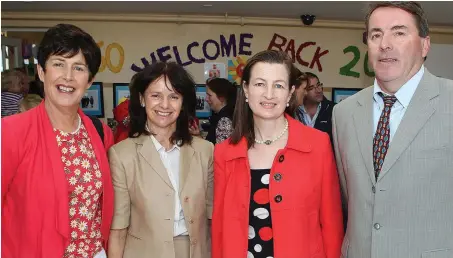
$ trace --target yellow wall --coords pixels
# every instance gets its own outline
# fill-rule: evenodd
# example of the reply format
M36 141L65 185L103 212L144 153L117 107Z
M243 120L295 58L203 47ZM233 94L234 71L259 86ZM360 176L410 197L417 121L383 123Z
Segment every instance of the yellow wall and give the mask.
M175 60L175 55L172 50L173 46L177 46L182 62L188 61L187 46L193 42L198 42L200 46L192 48L192 55L198 58L204 57L202 46L206 40L211 39L221 45L220 38L222 34L228 40L231 34L235 34L237 51L239 52L240 34L252 34L253 38L244 40L250 44L250 48L244 46L244 50L249 51L254 54L267 48L276 33L287 38L288 42L283 47L283 51L287 48L289 40L294 40L294 49L296 53L300 45L306 42L316 42L316 46L308 46L302 50L301 58L310 63L318 46L321 51L330 51L319 59L322 66L322 72L316 64L312 69L301 65L296 60L295 64L303 71L308 71L318 74L326 89L326 96L330 97L330 88L334 87L353 88L362 88L371 84L373 79L364 73L364 60L366 52L366 45L362 43L363 28L327 28L284 26L235 25L209 24L184 24L135 21L137 22L93 21L64 21L79 26L91 34L100 45L104 58L110 52L110 60L113 71L107 66L96 76L95 80L104 82L104 105L106 117L112 117L113 99L113 90L111 82L129 82L134 72L131 68L132 63L143 68L141 60L144 56L151 63L150 53L154 52L157 59L157 49L167 46L171 49L165 53L172 55L171 60ZM2 27L49 27L63 21L23 19L7 19L2 13ZM343 54L343 50L349 46L356 46L360 54L360 59L352 70L360 74L359 78L341 75L340 68L348 64L354 57L354 53ZM194 76L196 83L204 83L203 64L191 64L184 67ZM432 43L453 44L453 34L449 28L450 33L432 33ZM118 50L113 47L111 51L106 51L109 45L118 47L123 50L124 63L118 67L120 56ZM227 65L229 59L235 59L231 52L231 57L222 57L222 53L215 61L205 60L209 62L219 62ZM207 51L212 56L215 52L214 44L209 44ZM246 58L250 56L242 55Z

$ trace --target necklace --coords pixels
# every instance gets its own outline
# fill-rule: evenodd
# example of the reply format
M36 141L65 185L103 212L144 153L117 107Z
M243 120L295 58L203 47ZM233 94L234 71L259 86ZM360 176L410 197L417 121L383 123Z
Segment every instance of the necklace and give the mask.
M78 115L78 125L77 129L73 132L70 134L76 134L80 129L82 123L80 115Z
M288 120L285 120L285 127L283 131L275 138L272 140L257 140L255 137L255 143L262 144L270 145L271 144L279 139L285 134L288 129Z

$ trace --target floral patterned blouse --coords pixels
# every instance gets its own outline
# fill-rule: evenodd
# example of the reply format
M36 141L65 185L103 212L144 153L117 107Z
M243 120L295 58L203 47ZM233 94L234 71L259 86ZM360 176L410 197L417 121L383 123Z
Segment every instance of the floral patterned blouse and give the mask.
M227 139L231 135L233 131L232 122L230 118L226 117L222 117L219 121L216 128L216 143L219 143Z
M54 128L59 149L61 153L61 159L64 165L64 171L68 184L68 192L70 231L70 242L65 251L64 256L66 258L86 257L91 258L102 250L101 221L101 204L103 187L102 180L102 176L89 136L82 122L79 129L73 133L66 133Z

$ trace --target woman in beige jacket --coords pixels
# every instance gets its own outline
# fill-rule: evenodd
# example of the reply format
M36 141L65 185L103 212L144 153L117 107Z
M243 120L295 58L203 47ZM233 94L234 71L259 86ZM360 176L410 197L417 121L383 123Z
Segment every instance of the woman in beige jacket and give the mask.
M194 116L196 97L194 82L189 74L180 66L175 63L157 63L147 67L134 77L131 87L130 107L131 127L129 138L113 146L109 151L109 156L115 195L115 207L108 253L110 258L210 258L209 220L212 212L213 154L213 145L209 142L191 135L189 131L189 117Z

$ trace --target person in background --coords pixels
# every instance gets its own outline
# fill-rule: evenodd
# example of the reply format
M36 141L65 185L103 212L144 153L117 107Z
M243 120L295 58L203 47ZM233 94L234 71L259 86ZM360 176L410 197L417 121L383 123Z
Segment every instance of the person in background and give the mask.
M304 120L303 115L303 107L305 98L307 94L306 88L308 84L308 76L304 73L298 70L296 71L295 80L295 85L294 83L295 89L294 94L296 106L295 111L295 116L294 114L295 119L296 119L303 123Z
M333 129L334 143L344 202L348 216L347 229L342 249L342 258L372 258L376 257L395 258L453 258L453 168L453 81L435 76L424 65L424 61L430 50L430 39L427 15L418 2L402 2L377 2L370 4L366 17L367 44L370 63L376 75L373 85L342 101L335 108L333 114Z
M92 37L87 33L74 25L66 24L59 24L46 31L39 47L37 68L40 80L44 83L45 99L40 105L26 112L11 116L2 119L2 160L2 185L1 189L2 243L1 247L2 257L53 258L72 257L106 258L105 248L107 244L113 212L113 189L107 157L107 150L113 143L113 135L109 127L98 120L93 120L84 114L80 107L81 99L92 83L101 63L101 51ZM103 140L93 121L97 122L104 135Z
M116 129L114 133L114 142L117 143L127 138L128 136L129 131L130 127L130 121L129 110L130 100L126 99L114 108L113 111L114 119L116 120L117 124Z
M109 151L109 156L115 193L115 211L111 229L108 258L146 258L151 257L174 258L210 258L209 223L212 213L213 167L213 144L198 137L193 137L189 130L189 119L195 115L195 105L196 101L195 84L189 73L181 66L173 62L156 62L139 72L130 87L130 129L128 138L114 145Z
M206 85L207 89L207 95L206 100L213 112L212 116L209 119L210 125L206 139L214 144L222 142L229 137L233 130L232 125L232 118L234 110L234 105L236 101L237 91L237 87L232 83L226 79L222 78L215 78L208 81Z
M317 257L336 258L340 257L340 249L344 234L339 185L335 162L328 135L325 133L306 126L291 117L294 113L289 108L293 103L294 83L292 79L292 60L286 53L270 50L260 52L249 59L244 67L240 91L233 117L233 133L229 139L215 146L214 164L214 206L212 224L212 258L246 257L251 258L281 257L302 258Z
M36 77L34 80L30 81L29 86L28 94L35 94L39 96L43 99L44 99L44 92L43 83L40 81L38 73L35 77Z
M304 101L303 107L299 108L303 118L303 123L308 126L322 131L328 133L332 143L332 122L331 122L334 103L326 98L323 93L323 85L316 74L309 72L305 73L308 78L308 84L306 87L307 94Z
M23 72L17 69L2 71L1 78L1 118L8 116L16 114L19 112L19 105L24 97L28 92L28 85L29 81L27 75Z
M19 105L19 112L22 113L27 111L39 105L42 101L43 100L39 95L35 94L27 94L21 101Z

